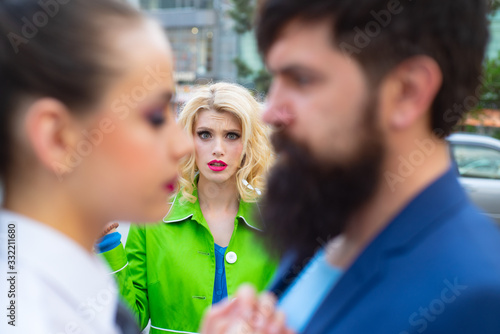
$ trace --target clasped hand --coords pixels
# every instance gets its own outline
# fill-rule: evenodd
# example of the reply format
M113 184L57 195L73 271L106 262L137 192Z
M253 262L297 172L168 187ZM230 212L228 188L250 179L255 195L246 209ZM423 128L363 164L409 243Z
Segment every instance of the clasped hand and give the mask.
M286 327L284 313L276 309L276 299L272 293L267 292L259 296L251 286L245 285L240 287L233 299L224 301L217 304L206 314L202 325L201 334L294 334L294 332Z

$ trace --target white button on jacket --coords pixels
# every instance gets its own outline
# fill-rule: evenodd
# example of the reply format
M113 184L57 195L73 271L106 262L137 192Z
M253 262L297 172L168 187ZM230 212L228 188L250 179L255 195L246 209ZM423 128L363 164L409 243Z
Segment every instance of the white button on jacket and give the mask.
M226 254L226 261L230 264L232 264L236 262L237 260L237 256L235 252L231 251Z

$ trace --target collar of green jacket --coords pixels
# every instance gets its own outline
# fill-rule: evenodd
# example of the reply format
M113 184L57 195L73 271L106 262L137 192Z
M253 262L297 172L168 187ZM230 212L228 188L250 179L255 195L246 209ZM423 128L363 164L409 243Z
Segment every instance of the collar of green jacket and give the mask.
M208 228L208 224L204 218L199 204L197 192L197 188L195 188L192 194L197 200L193 203L187 200L181 201L182 195L181 190L176 194L171 204L169 211L162 221L166 223L180 223L190 219L194 220L198 223ZM255 220L254 216L259 209L257 204L245 202L240 200L239 203L239 208L236 217L243 222L249 227L256 230L261 231L261 223Z

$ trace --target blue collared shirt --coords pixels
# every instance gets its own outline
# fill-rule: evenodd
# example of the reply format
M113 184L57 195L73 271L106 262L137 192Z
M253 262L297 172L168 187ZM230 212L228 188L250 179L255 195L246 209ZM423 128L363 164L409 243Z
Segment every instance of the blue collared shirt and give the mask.
M213 294L213 298L212 305L217 303L228 296L225 269L224 258L227 247L222 247L216 244L214 244L216 263L215 277Z

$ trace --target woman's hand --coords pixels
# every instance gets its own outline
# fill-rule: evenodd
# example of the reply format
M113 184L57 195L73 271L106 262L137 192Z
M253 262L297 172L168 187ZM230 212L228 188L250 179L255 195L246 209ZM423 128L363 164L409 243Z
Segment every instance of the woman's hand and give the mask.
M243 285L235 295L235 299L217 304L206 314L202 327L201 334L248 334L252 333L259 334L293 334L294 332L286 327L284 313L276 309L276 300L273 294L269 293L264 293L259 297L251 286Z
M99 239L103 237L108 234L115 232L119 225L117 222L113 222L108 225L99 237Z

